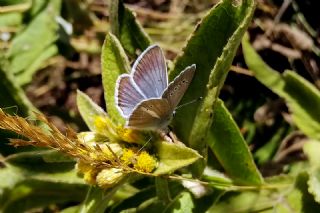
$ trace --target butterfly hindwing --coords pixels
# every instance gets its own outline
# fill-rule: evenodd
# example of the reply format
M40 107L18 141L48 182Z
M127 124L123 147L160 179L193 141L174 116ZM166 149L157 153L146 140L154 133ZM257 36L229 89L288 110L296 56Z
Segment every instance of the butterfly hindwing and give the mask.
M167 100L165 99L149 99L144 101L143 101L134 109L127 122L127 127L138 129L151 130L156 130L160 128L165 128L168 124L172 116L173 111L170 110L170 106Z
M118 78L116 85L116 92L115 97L116 101L116 105L121 113L124 117L129 117L133 110L144 98L138 91L132 83L130 75L126 74L121 74Z
M196 67L195 65L191 65L183 70L169 85L167 89L163 92L162 98L167 99L172 111L176 108L189 86L194 75Z
M138 58L134 64L132 70L132 78L134 82L144 95L147 98L160 98L163 92L167 87L168 83L167 70L164 56L159 46L153 45L146 49Z

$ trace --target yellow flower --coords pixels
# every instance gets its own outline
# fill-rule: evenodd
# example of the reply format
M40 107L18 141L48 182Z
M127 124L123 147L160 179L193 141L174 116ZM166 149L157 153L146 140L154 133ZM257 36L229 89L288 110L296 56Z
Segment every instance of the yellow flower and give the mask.
M136 157L136 153L132 150L134 149L125 149L123 152L123 154L120 159L123 164L127 166L133 165Z
M117 140L119 140L119 137L116 131L116 127L109 117L105 116L104 117L100 116L96 116L94 120L94 123L96 128L96 132L106 136L112 141Z
M93 167L89 164L87 164L82 161L78 161L76 165L77 170L82 174L83 174L83 178L85 181L86 182L92 185L95 185L96 183L96 177L99 172L99 170Z
M116 125L114 124L109 117L105 117L97 116L94 121L96 128L96 132L106 136L112 141L124 141L130 143L143 144L147 141L146 140L142 132L135 130L123 127L124 126Z
M97 134L94 132L82 132L78 134L78 138L82 143L87 145L88 147L92 147L93 151L95 147L99 146L99 151L101 152L97 152L83 153L89 155L90 155L90 157L97 160L101 160L101 154L103 155L103 159L115 160L116 155L117 156L121 156L122 155L123 145L119 143L106 141L106 138L102 138L101 135Z
M156 165L156 161L154 157L153 157L145 151L141 152L136 159L136 164L135 162L134 167L136 170L148 173L152 172L155 169Z
M123 169L113 168L106 168L108 169L104 169L100 172L99 173L96 178L97 185L102 188L107 189L112 187L123 179L125 175L122 170Z

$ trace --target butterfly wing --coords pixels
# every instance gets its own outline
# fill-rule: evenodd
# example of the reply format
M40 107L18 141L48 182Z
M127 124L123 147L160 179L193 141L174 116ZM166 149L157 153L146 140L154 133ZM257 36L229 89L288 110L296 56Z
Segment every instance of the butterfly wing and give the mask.
M141 93L147 98L160 98L163 92L168 84L167 70L164 56L159 46L154 45L147 48L138 58L134 64L132 70L133 70L132 77L134 82L137 86Z
M127 122L126 126L132 128L137 129L152 130L156 130L166 128L170 121L173 113L167 100L165 99L150 99L143 101L134 109Z
M172 110L173 111L177 106L178 105L189 86L191 82L195 72L196 66L195 64L192 65L186 68L170 83L168 87L163 93L162 98L168 100L168 102Z
M115 99L116 105L119 111L122 115L122 116L127 118L131 114L133 110L144 98L135 87L132 82L129 74L123 74L118 77L116 85L115 95Z

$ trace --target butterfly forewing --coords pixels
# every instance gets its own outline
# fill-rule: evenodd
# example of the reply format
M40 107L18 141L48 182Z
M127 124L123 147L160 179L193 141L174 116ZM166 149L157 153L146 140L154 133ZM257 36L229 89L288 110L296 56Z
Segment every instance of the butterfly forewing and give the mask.
M147 99L149 100L142 101L134 110L130 116L129 119L127 123L127 127L136 128L134 129L155 130L165 128L168 124L171 118L173 111L170 110L170 106L167 100L165 99Z
M176 108L189 86L194 75L196 67L197 66L193 65L186 68L170 83L168 87L164 92L162 96L162 98L167 99L172 111Z
M133 110L144 98L134 86L130 78L130 75L126 74L121 74L118 78L116 86L116 105L120 110L120 111L124 117L129 117Z
M146 98L160 98L163 92L168 84L168 80L165 60L164 56L159 46L153 45L144 51L139 57L133 66L133 72L132 77L134 82L137 86L140 91L144 94Z

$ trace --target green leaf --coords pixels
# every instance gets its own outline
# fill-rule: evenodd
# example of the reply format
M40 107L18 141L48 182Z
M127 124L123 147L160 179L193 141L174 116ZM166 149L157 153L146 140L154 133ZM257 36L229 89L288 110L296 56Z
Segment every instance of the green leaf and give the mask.
M19 26L22 22L23 17L22 13L16 12L10 12L12 13L1 14L0 17L0 26L2 27Z
M306 156L307 156L310 163L312 167L320 167L320 154L319 156L320 145L319 141L309 140L304 144L303 149L303 150Z
M87 193L86 199L84 201L80 209L79 213L104 213L107 207L109 202L116 191L122 186L124 182L122 182L110 189L106 190L104 190L100 188L95 187L91 187Z
M198 152L194 150L183 145L165 142L159 142L155 144L159 161L159 164L157 168L154 172L155 175L158 175L170 173L180 168L184 167L193 163L201 157L202 156L198 154Z
M3 212L25 212L32 209L44 207L48 206L53 203L59 203L78 202L84 199L85 193L87 186L83 185L71 184L66 184L51 182L46 182L40 181L30 180L22 183L18 185L13 189L5 196L6 202L1 205L0 210Z
M266 144L261 147L254 153L254 157L256 161L258 164L259 165L263 164L271 160L274 155L276 151L279 146L279 141L281 141L288 133L288 129L283 122L283 126L282 126L276 131L272 137Z
M320 212L320 205L314 201L313 197L307 190L307 184L308 176L306 173L302 173L297 176L294 182L290 176L278 176L265 181L270 184L274 184L273 189L268 188L264 189L263 186L257 191L230 192L225 194L219 203L216 203L207 211L212 213L237 212L262 212L269 213L275 212L279 213L302 212L308 213L309 212Z
M158 200L164 203L166 203L170 201L171 199L170 190L169 192L168 184L168 180L162 177L156 177L155 179L155 183L156 189Z
M137 206L137 204L140 204L155 197L156 195L155 191L156 191L154 186L150 186L148 187L143 189L126 199L123 200L119 203L113 206L109 212L112 213L117 213L123 211L123 210L134 209L136 210Z
M0 95L0 101L1 99L0 107L5 109L6 112L12 114L17 114L23 116L29 116L33 114L33 111L37 111L37 110L29 100L22 89L21 88L16 82L15 78L14 77L11 73L7 72L1 67L0 68L0 80L1 78L0 87L1 92Z
M320 203L320 167L316 168L318 169L314 169L308 172L309 174L309 179L307 183L308 185L308 192L312 194L313 195L316 202Z
M281 97L285 99L292 114L293 120L297 127L305 134L311 138L316 139L320 139L320 113L318 109L320 108L320 92L309 82L292 71L285 71L282 75L278 72L272 69L263 61L250 44L248 36L245 36L242 42L245 60L249 68L254 72L255 76L259 81Z
M107 110L108 114L112 120L116 123L123 124L125 123L125 119L121 115L118 110L115 104L115 93L116 81L119 75L130 71L130 66L128 60L122 47L117 38L109 32L106 37L102 49L101 61L102 65L102 79L104 91L104 95L106 102Z
M20 85L24 85L30 83L32 80L33 76L37 70L41 67L44 62L50 58L58 53L58 47L54 44L52 44L44 50L43 51L43 52L39 54L37 58L29 65L27 69L26 69L22 72L17 74L16 76L17 82Z
M191 195L189 192L183 192L177 196L168 206L165 210L164 212L171 213L192 213L195 206Z
M121 43L124 48L131 56L136 57L137 50L142 51L148 47L151 43L151 41L147 34L143 31L141 25L136 21L135 17L131 11L126 7L124 5L122 0L112 0L110 8L111 28L112 33L117 37L118 37Z
M308 191L313 195L316 202L320 203L320 157L319 153L320 145L319 141L311 140L307 140L303 147L304 154L305 153L306 154L310 163L310 168L308 168L309 179L308 182Z
M232 177L235 182L242 184L255 185L259 185L263 183L263 179L253 160L251 153L239 129L221 100L219 100L216 105L216 109L213 116L214 118L212 126L207 139L207 143L225 170L228 175Z
M203 180L207 181L210 185L216 189L218 189L225 190L234 185L232 180L224 174L216 170L213 170L209 168L206 168L202 177Z
M65 154L55 150L38 150L34 151L29 151L21 152L14 154L12 154L6 158L6 162L13 164L18 163L41 163L45 162L48 163L67 162L75 162L75 160L69 156Z
M77 91L77 106L82 117L85 122L90 130L93 131L97 130L96 129L95 122L95 118L98 116L107 116L106 112L99 106L91 100L91 98L84 93L78 90Z
M292 112L292 116L293 120L300 130L310 137L316 139L320 139L320 111L317 109L320 109L320 93L318 89L312 84L295 73L291 71L285 71L283 75L284 79L286 83L284 89L285 92L289 95L290 99L288 98L286 99L290 110Z
M60 12L61 0L54 0L49 3L46 8L41 11L24 30L13 39L11 48L9 49L8 54L10 61L10 72L16 74L24 71L29 68L30 65L34 67L30 70L35 70L35 65L41 64L40 59L47 59L42 54L56 41L57 37L58 24L55 18Z
M43 150L41 151L20 153L8 156L0 171L0 178L2 178L0 185L0 209L4 211L11 212L16 206L16 210L21 209L25 210L31 208L45 206L51 203L69 201L80 201L84 196L85 191L87 187L82 178L80 178L74 168L74 162L66 162L60 158L59 164L57 158L57 153L50 150ZM46 157L49 157L50 163L47 161Z
M78 213L80 209L80 207L78 206L71 206L73 207L69 207L64 209L59 212L61 213Z
M223 0L212 9L203 19L196 28L186 47L184 48L182 56L178 57L175 63L174 69L170 73L170 80L177 76L187 65L196 64L197 68L194 78L182 101L186 102L203 96L203 101L196 103L180 109L174 118L173 123L175 131L180 138L192 148L196 149L202 153L205 146L205 138L211 126L214 107L216 101L227 74L232 61L242 37L251 19L254 9L254 1L250 0L237 1L227 0Z

